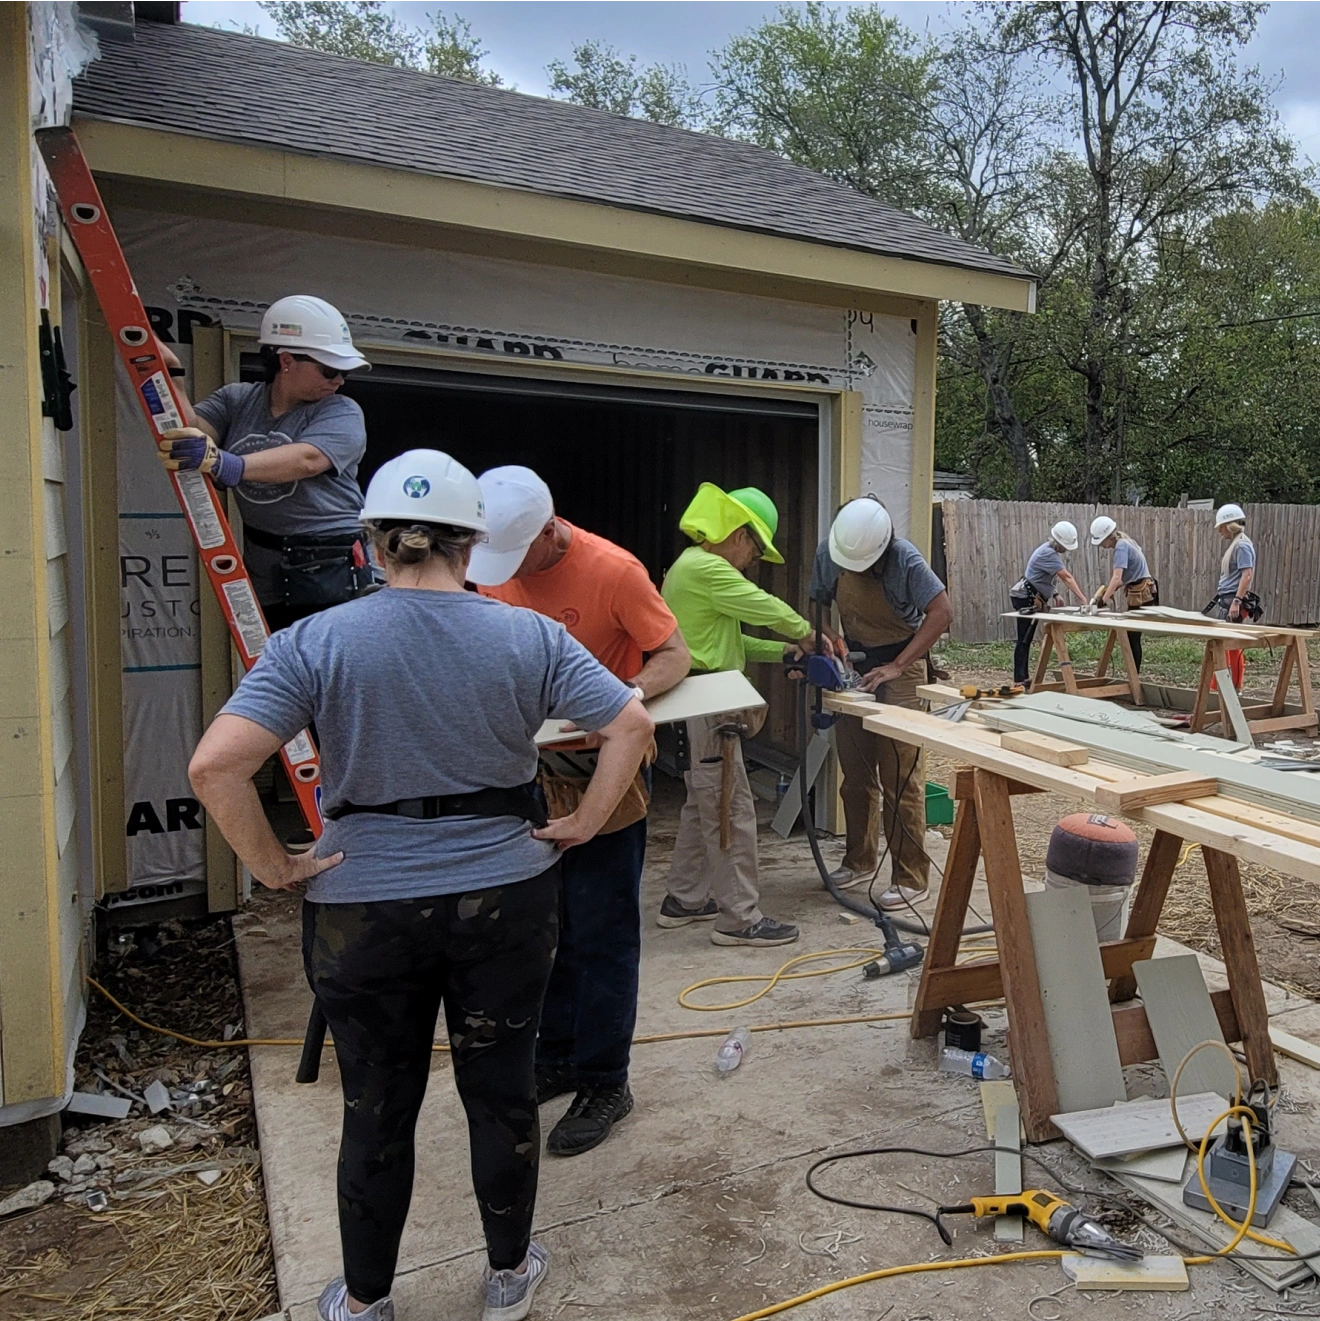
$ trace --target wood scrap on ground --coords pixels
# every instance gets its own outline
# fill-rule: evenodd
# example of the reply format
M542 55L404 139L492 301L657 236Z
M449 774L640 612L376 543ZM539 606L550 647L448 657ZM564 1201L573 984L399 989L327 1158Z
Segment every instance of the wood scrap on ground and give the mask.
M1173 1121L1169 1099L1165 1098L1135 1101L1078 1112L1058 1114L1052 1117L1057 1127L1083 1154L1094 1160L1168 1148L1183 1141ZM1226 1108L1223 1098L1212 1092L1178 1097L1178 1116L1189 1137L1199 1140L1209 1125Z

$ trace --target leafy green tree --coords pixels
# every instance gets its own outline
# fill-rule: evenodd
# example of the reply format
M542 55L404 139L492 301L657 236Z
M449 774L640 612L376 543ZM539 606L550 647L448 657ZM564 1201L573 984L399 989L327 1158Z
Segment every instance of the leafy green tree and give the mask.
M260 8L273 18L280 36L292 44L361 60L429 71L441 75L499 86L502 79L482 63L487 54L466 20L437 13L429 15L430 31L423 31L401 21L379 0L261 0Z
M927 196L932 183L930 158L924 143L919 107L927 100L933 84L933 57L897 19L869 6L838 11L812 2L801 9L784 6L774 18L733 39L713 56L718 124L723 132L750 140L863 192L910 209Z
M1148 278L1166 237L1207 223L1211 217L1260 195L1294 187L1291 145L1280 131L1267 86L1256 69L1242 69L1235 58L1252 37L1262 5L1249 3L1134 3L1126 0L987 5L1006 48L1040 59L1047 73L1069 79L1071 109L1063 128L1082 150L1066 181L1077 212L1071 222L1078 234L1074 314L1062 323L1058 352L1081 383L1083 399L1083 461L1080 486L1085 499L1122 498L1128 483L1126 442L1139 397L1138 376L1163 338L1159 308L1144 304L1160 290L1160 281Z
M613 113L679 127L700 127L706 119L701 96L688 80L683 66L639 65L636 55L623 56L610 44L591 39L574 47L571 65L556 59L545 66L553 94L576 104Z

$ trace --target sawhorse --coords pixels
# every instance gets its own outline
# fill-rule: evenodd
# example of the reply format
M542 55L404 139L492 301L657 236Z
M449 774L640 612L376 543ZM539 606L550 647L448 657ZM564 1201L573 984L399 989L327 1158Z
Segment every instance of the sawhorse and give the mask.
M937 1035L946 1007L1005 997L1014 1080L1027 1139L1038 1143L1059 1136L1050 1117L1059 1110L1011 807L1011 796L1043 791L980 768L957 770L954 791L958 810L910 1028L915 1039ZM1211 996L1226 1042L1241 1041L1250 1075L1275 1085L1277 1076L1266 1007L1237 860L1233 855L1203 846L1209 890L1229 982L1228 988ZM1129 1003L1136 992L1133 964L1153 956L1157 926L1183 842L1172 834L1157 830L1149 850L1123 939L1099 946L1108 984L1120 1061L1125 1065L1159 1058L1144 1007ZM999 958L955 966L979 858L983 858Z

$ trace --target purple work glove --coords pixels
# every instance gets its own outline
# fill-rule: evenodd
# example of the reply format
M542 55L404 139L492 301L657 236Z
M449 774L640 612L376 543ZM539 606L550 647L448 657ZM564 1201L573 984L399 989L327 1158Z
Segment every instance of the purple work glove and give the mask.
M197 428L181 428L166 431L158 442L158 454L167 470L199 470L210 475L218 487L232 487L242 482L245 469L245 459L220 448L213 439Z

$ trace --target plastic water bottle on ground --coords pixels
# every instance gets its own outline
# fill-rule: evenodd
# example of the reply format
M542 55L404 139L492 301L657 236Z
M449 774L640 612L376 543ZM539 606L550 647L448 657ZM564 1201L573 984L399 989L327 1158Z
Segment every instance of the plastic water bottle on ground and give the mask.
M721 1076L726 1076L738 1067L742 1060L750 1043L750 1034L746 1028L739 1027L732 1032L721 1045L717 1053L715 1064L716 1071Z
M995 1057L984 1052L973 1052L953 1047L946 1047L940 1052L939 1071L970 1076L982 1081L1008 1079L1011 1075L1010 1068Z

